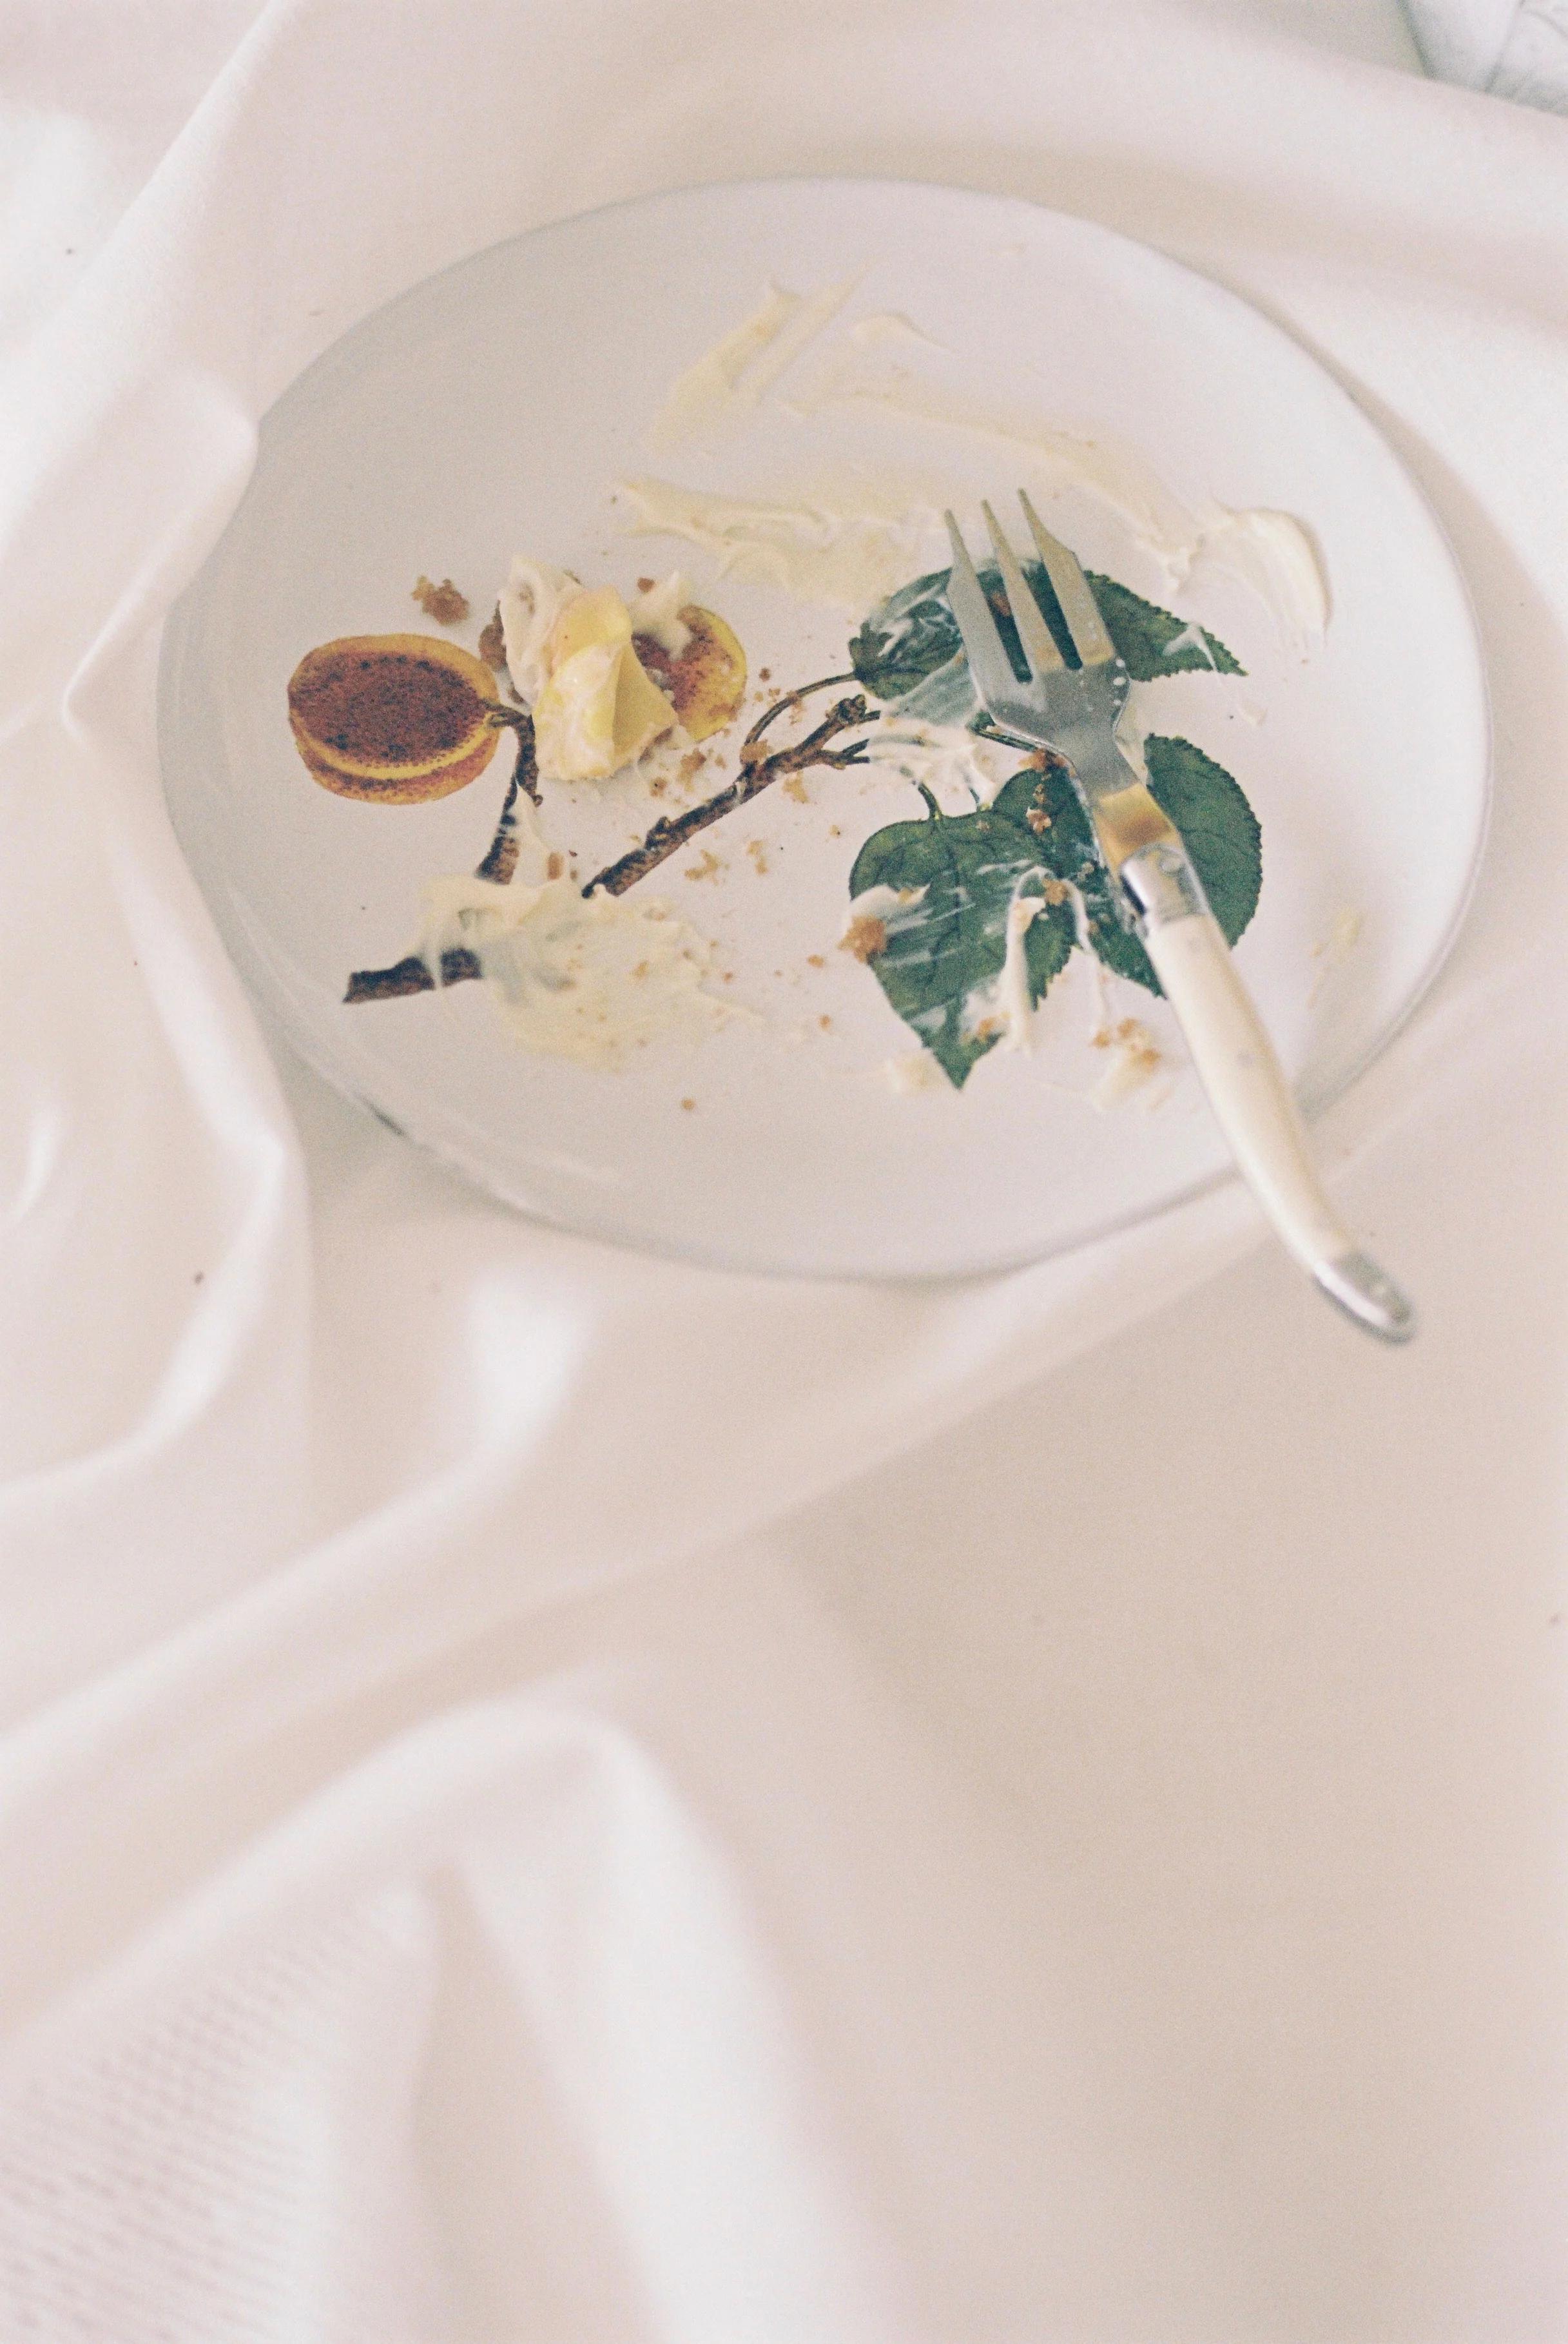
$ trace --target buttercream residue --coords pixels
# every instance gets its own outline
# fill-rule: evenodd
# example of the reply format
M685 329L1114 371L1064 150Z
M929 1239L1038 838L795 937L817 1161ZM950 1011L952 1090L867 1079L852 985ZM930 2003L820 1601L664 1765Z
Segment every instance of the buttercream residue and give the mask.
M1319 965L1309 993L1309 1003L1316 1000L1333 974L1349 957L1360 941L1363 924L1361 913L1346 906L1336 916L1328 933L1311 947L1312 956Z
M931 510L908 508L895 496L815 482L777 499L731 497L652 477L638 477L615 484L632 507L630 534L676 537L697 547L713 561L720 575L777 587L803 601L827 604L858 617L905 581L918 565L936 516Z
M1068 432L1031 415L977 401L918 376L906 366L869 367L854 349L841 345L815 382L792 401L790 411L803 417L835 408L873 408L906 423L976 437L1004 451L1015 474L1037 492L1085 489L1116 510L1161 567L1170 588L1179 587L1203 567L1229 571L1265 601L1286 644L1303 652L1321 638L1329 618L1329 592L1322 565L1310 535L1295 516L1270 509L1232 509L1211 500L1191 506L1172 492L1143 455L1119 440Z
M855 288L855 278L807 295L769 286L759 306L677 378L645 438L648 448L658 452L720 429L754 409L778 378L829 325Z
M698 1040L738 1014L730 1005L702 989L713 955L708 942L659 902L633 903L601 894L584 898L571 877L504 885L464 875L436 879L424 892L424 920L417 951L435 974L444 953L460 949L473 953L514 1037L527 1049L602 1069L620 1067L632 1052L667 1036Z
M1026 940L1029 927L1046 906L1043 895L1023 894L1021 881L1008 909L1004 965L995 987L994 1013L1002 1022L1003 1031L996 1046L1000 1051L1027 1052L1030 1046L1030 1023L1034 1007L1027 964Z
M923 1049L893 1056L883 1062L879 1070L883 1081L895 1094L906 1096L934 1092L950 1092L951 1086L937 1062L928 1050Z
M1119 1020L1114 1027L1105 1023L1092 1036L1092 1046L1108 1053L1106 1067L1088 1095L1092 1105L1102 1111L1115 1106L1149 1082L1164 1066L1163 1055L1147 1026L1138 1019L1129 1017Z
M966 726L934 722L904 715L884 713L865 738L866 759L873 765L891 765L911 781L928 789L951 812L955 792L963 791L976 806L989 806L1018 766L1017 750L987 743Z

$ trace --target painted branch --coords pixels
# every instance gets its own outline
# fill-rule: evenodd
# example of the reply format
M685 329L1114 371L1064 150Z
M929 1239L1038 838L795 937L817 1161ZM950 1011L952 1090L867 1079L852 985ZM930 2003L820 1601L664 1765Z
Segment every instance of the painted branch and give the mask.
M498 710L491 722L510 726L517 734L517 753L495 834L474 875L497 884L510 884L514 874L519 850L514 811L520 790L537 806L541 802L537 783L537 764L532 722L527 713ZM403 997L436 988L434 977L423 958L414 954L390 967L354 972L344 996L345 1004ZM460 947L442 954L441 986L480 977L477 956Z
M353 973L344 997L346 1004L404 997L437 988L430 965L416 954L389 967ZM478 977L482 974L476 955L459 947L441 954L441 986Z
M527 712L498 709L490 721L494 724L511 726L517 733L517 752L497 828L489 849L476 870L476 877L499 884L510 884L514 874L519 853L515 810L520 790L537 808L541 803L537 779L537 758L532 721Z
M763 733L784 712L798 709L808 694L855 679L841 674L782 697L755 722L740 749L738 776L726 789L675 818L661 817L640 845L589 880L581 890L586 895L599 889L618 896L708 826L756 797L776 779L816 764L841 767L864 762L864 743L835 750L826 745L839 734L868 721L867 701L858 693L836 702L824 719L796 744L768 753L761 746ZM509 884L516 867L515 802L520 788L537 805L540 802L531 720L498 711L497 720L512 723L519 734L518 757L494 838L475 876ZM344 997L346 1004L404 997L437 988L427 962L415 954L387 968L354 972ZM441 955L440 986L480 977L481 971L476 955L460 948Z
M847 750L833 751L825 745L837 734L865 721L869 712L865 701L857 694L836 703L824 721L797 744L765 755L760 752L759 736L764 725L789 702L780 702L754 729L740 751L740 772L725 790L675 817L660 817L639 845L594 875L582 888L585 894L600 890L619 896L709 826L750 802L782 775L820 763L840 767L863 761L864 744L856 743Z

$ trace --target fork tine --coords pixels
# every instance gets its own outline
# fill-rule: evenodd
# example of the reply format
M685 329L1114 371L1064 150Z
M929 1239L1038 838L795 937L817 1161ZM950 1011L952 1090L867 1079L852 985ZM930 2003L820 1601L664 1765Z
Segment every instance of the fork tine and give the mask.
M988 705L996 697L1017 697L1020 689L996 621L952 511L944 514L953 550L953 563L947 591L976 689L983 702Z
M1043 565L1054 589L1077 653L1085 667L1099 665L1116 658L1116 652L1083 571L1074 553L1044 528L1027 495L1020 490L1018 497Z
M993 543L1013 619L1035 677L1065 667L1064 662L1009 543L1003 533L988 503L983 503L982 509Z

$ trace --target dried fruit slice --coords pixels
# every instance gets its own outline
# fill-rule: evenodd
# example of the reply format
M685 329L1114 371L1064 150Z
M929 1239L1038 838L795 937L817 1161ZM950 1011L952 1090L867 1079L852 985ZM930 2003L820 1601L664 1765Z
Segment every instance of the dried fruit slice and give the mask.
M494 680L487 665L457 644L416 633L338 639L310 650L297 666L288 685L289 719L298 753L317 782L339 795L393 803L419 803L450 794L478 777L494 755L500 737L492 720L497 702Z

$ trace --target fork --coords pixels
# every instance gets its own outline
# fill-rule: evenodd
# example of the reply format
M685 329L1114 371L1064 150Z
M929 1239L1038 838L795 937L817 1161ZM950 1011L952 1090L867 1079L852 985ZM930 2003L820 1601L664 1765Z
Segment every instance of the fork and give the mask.
M1131 686L1083 571L1073 553L1044 528L1027 494L1019 500L1043 568L1055 593L1080 665L1068 667L990 504L982 507L1028 676L1019 679L954 516L945 515L955 557L947 591L979 699L996 725L1027 744L1047 747L1066 761L1107 868L1123 923L1140 939L1180 1026L1198 1074L1239 1168L1284 1244L1328 1297L1360 1325L1390 1344L1408 1342L1417 1328L1412 1305L1343 1227L1315 1171L1294 1098L1264 1026L1240 979L1184 841L1118 744L1115 732Z

